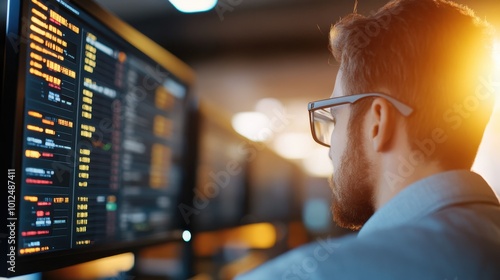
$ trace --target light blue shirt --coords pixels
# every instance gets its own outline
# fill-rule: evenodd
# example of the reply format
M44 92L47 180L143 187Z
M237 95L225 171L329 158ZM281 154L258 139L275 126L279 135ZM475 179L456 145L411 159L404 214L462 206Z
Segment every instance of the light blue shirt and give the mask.
M336 239L319 239L315 242L296 249L268 262L247 274L241 276L238 280L257 279L284 279L288 280L311 279L370 279L461 280L478 280L485 279L500 280L500 207L498 199L483 178L476 174L465 170L446 172L434 175L414 183L402 190L371 217L358 234Z

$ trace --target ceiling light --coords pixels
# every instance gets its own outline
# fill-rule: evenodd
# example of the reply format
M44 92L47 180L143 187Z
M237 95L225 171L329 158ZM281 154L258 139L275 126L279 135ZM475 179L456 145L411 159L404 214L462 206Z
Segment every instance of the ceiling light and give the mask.
M268 117L264 114L259 112L240 112L233 116L232 121L232 125L235 130L240 134L245 137L253 141L260 142L266 141L272 136L272 132L269 128L269 121Z
M193 13L202 12L210 10L215 7L216 3L217 5L217 0L169 0L170 3L178 10L184 13Z

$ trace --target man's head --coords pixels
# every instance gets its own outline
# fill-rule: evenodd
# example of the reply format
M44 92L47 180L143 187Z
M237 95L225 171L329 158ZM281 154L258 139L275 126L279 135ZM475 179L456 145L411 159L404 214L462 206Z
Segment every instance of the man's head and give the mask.
M397 0L389 3L376 13L367 17L356 14L349 15L336 24L331 31L331 49L340 66L333 97L380 91L395 98L415 109L410 116L401 116L385 98L377 97L364 98L353 104L335 107L333 111L337 123L331 138L330 156L334 166L332 185L334 196L333 206L334 218L342 226L358 229L372 214L376 207L375 196L381 184L401 181L412 182L405 177L416 178L415 174L427 174L419 170L437 166L436 170L470 169L474 160L485 127L491 113L494 94L488 84L491 59L491 31L488 25L480 21L469 9L445 0ZM410 164L414 171L407 174L398 173L398 164Z

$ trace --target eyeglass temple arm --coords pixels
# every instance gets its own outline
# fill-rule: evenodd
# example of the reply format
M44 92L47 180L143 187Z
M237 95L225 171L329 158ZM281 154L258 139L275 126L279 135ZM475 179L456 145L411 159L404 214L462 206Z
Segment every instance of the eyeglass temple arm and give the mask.
M315 102L308 103L308 110L325 108L334 105L332 104L339 105L349 103L353 103L364 97L381 97L386 99L397 108L399 112L405 116L409 116L413 112L412 108L396 99L388 95L380 93L366 93L368 94L351 95L320 100Z

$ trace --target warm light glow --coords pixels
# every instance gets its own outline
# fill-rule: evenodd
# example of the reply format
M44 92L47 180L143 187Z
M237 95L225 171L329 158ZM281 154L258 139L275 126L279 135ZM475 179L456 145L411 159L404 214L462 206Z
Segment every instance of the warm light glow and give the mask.
M278 112L282 112L284 111L284 107L280 101L274 98L265 98L261 99L256 103L255 110L264 114L270 118Z
M285 133L278 136L275 140L273 144L273 149L280 155L285 158L290 159L301 159L307 157L309 153L312 148L312 144L311 138L309 134L301 133Z
M252 248L265 249L274 246L277 238L276 229L272 224L266 223L258 223L256 224L245 225L237 228L236 235L242 238L238 241L244 242L248 247Z
M497 97L497 110L494 111L484 133L472 170L481 175L490 185L495 191L500 198L500 176L497 174L500 169L500 147L497 142L500 138L500 108L499 104L500 96Z
M494 72L493 74L494 76L493 81L497 82L495 89L496 95L497 93L495 108L497 111L500 110L500 89L498 86L498 81L500 81L500 39L499 39L494 42L493 49Z
M114 277L123 272L129 271L134 265L134 255L131 253L126 253L117 255L96 260L52 271L48 273L49 278L53 274L54 278L63 279L100 279Z
M253 141L260 142L266 141L273 135L273 131L269 127L269 120L265 114L258 112L242 112L236 114L232 119L232 125L235 130L240 134L245 137Z
M330 177L333 173L333 169L331 161L328 156L328 148L318 147L312 150L311 150L308 156L302 162L304 169L308 175L315 177L322 177L326 178Z
M184 13L191 13L202 12L210 10L215 7L216 3L217 5L217 0L169 0L170 3L178 10Z
M500 77L500 40L496 40L493 46L494 76L492 80L495 84L493 85L496 93L496 106L488 125L484 133L483 138L476 157L472 170L481 175L490 185L495 191L498 196L500 196L500 180L498 174L498 170L500 170L500 147L498 144L498 139L500 139L500 89L499 85Z
M495 63L495 66L496 70L500 70L500 40L498 40L494 42L493 49L493 59ZM497 71L497 75L499 72L500 71Z
M199 233L193 238L195 255L202 256L207 256L212 255L219 251L223 247L235 247L261 249L268 249L275 245L277 238L277 233L275 228L272 224L266 223L259 223L255 224L251 224L229 229L212 232L205 232Z

